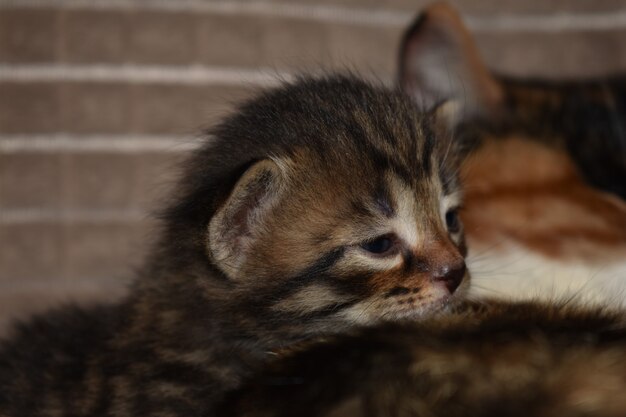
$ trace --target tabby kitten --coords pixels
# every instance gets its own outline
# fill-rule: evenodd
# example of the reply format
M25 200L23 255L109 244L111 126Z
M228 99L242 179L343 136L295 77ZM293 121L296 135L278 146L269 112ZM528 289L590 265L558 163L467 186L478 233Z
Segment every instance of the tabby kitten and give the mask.
M88 310L62 309L20 326L0 349L0 416L184 416L215 415L214 406L227 390L235 388L259 366L292 344L384 321L414 320L447 310L467 290L469 278L464 261L463 229L457 215L460 198L455 145L441 128L447 106L424 115L408 97L347 76L302 80L265 93L247 103L209 133L213 138L190 159L173 204L165 212L163 233L127 299L117 304Z
M463 163L461 176L465 194L463 216L470 254L468 263L473 275L472 295L524 299L555 299L572 298L583 303L598 302L626 307L626 133L626 77L583 81L541 81L505 78L488 71L469 32L454 9L442 2L426 9L406 32L400 50L399 83L417 102L429 105L446 98L460 102L455 116L457 141L465 144L471 154Z

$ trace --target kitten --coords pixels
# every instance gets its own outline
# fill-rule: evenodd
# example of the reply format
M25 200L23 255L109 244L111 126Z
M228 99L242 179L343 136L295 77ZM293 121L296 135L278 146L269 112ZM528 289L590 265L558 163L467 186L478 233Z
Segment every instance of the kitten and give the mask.
M246 387L229 395L219 410L219 416L308 417L422 417L504 416L511 417L621 417L626 415L626 314L597 310L585 310L565 305L493 303L482 305L467 305L453 313L413 325L391 325L331 338L287 355L249 382Z
M457 151L442 125L447 109L444 105L429 113L421 112L407 96L348 77L306 79L265 93L249 102L209 133L214 138L189 161L173 204L165 212L162 236L127 299L117 304L86 310L66 308L21 325L0 349L0 416L177 416L214 415L214 403L279 351L297 343L384 321L414 320L438 314L456 303L469 286L462 226L456 213L460 202Z
M462 215L471 252L468 261L473 276L472 295L520 299L555 299L572 298L583 303L598 302L626 307L626 148L626 79L617 77L605 80L555 82L512 79L495 75L487 70L473 40L456 12L449 6L440 2L428 8L407 31L400 49L399 83L418 102L427 106L442 99L456 99L460 102L455 116L457 141L472 145L470 156L463 163L461 179L466 193Z

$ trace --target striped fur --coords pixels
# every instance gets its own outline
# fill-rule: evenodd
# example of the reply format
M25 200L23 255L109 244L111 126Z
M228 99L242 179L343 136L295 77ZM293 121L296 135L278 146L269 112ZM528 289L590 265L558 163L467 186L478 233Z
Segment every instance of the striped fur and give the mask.
M483 305L466 305L451 314L422 323L407 325L390 325L333 338L290 352L254 378L242 389L229 395L219 412L219 416L276 417L357 417L361 416L392 417L460 417L464 416L483 417L499 416L520 417L618 417L626 415L626 336L624 314L600 309L582 309L566 305L519 304L491 302Z

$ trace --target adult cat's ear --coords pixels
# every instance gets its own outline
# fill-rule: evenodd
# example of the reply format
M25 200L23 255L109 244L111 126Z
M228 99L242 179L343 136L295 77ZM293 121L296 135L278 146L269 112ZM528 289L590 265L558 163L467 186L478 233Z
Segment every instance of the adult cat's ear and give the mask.
M462 108L457 109L464 118L488 114L496 109L502 99L502 89L499 83L484 65L476 45L457 12L450 6L444 3L436 3L421 13L405 34L400 47L398 81L402 89L415 99L417 103L427 109L431 108L443 101L453 99L462 104Z
M453 160L452 155L463 159L471 149L473 143L464 140L464 136L455 130L458 125L464 120L463 107L461 100L446 100L439 103L427 112L438 139L446 149L446 158L450 163ZM458 158L456 161L461 162Z
M218 210L209 223L208 240L208 247L212 258L216 264L229 278L236 279L242 266L250 254L252 245L266 223L268 215L277 203L284 187L286 171L283 165L278 160L266 159L255 163L249 168L245 172L235 185L225 202Z
M455 99L448 100L444 100L433 107L429 112L431 118L437 128L452 134L455 128L464 118L464 106L461 100Z

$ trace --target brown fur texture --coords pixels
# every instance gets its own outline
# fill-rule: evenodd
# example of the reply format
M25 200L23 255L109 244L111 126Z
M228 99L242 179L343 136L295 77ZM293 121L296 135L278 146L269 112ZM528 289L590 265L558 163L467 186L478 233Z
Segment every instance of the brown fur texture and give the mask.
M275 356L274 352L307 340L381 322L424 318L452 307L470 282L465 268L463 230L455 213L460 203L456 146L440 128L438 112L424 114L404 95L348 77L338 76L303 80L261 94L210 132L212 139L188 161L177 194L164 214L163 232L127 299L118 304L89 310L62 309L20 326L0 348L0 415L9 417L32 416L187 416L214 415L213 406L227 390L235 388L259 366Z
M218 414L222 416L273 417L301 416L356 417L481 416L540 417L581 416L614 417L626 415L626 331L625 314L595 309L584 310L565 305L514 304L490 302L485 304L461 306L456 312L421 323L409 325L392 325L332 338L290 354L253 379L244 389L230 395Z

